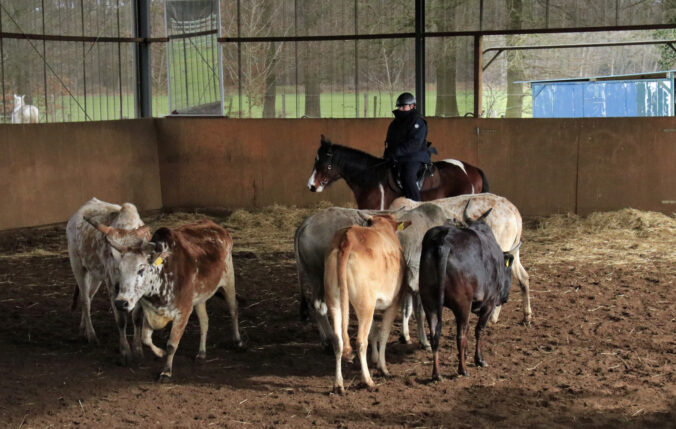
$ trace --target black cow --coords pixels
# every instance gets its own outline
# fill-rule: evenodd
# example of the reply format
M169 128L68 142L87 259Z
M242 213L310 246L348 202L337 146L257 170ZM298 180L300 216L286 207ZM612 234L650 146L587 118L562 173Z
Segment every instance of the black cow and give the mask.
M486 324L494 308L507 302L511 285L511 268L517 246L508 252L503 252L497 243L491 229L483 220L492 210L488 210L475 221L471 221L467 216L468 201L463 215L466 226L457 226L452 220L441 226L429 229L423 239L420 267L419 289L430 330L430 336L434 359L433 379L440 380L438 351L442 325L442 314L444 306L452 309L456 319L459 363L458 371L460 375L467 375L465 361L470 312L477 314L479 318L475 331L476 339L475 365L480 366L487 366L482 356L480 335Z

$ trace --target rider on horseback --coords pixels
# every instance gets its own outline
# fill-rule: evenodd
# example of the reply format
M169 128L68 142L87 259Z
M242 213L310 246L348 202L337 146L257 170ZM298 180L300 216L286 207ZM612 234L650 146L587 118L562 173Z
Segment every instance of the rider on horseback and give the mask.
M417 185L417 176L421 166L431 162L427 139L427 125L426 121L415 108L416 99L411 93L403 92L396 100L397 109L393 111L395 118L389 126L385 143L385 151L383 157L393 159L397 165L404 194L408 198L420 202L420 192Z

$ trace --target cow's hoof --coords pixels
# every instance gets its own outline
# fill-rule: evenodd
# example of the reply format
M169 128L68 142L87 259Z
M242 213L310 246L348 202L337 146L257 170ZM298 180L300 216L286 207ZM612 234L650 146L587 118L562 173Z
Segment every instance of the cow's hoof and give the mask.
M133 362L133 357L131 352L127 352L121 354L119 362L121 366L127 367L131 365Z
M531 318L530 315L528 316L524 316L524 317L521 322L522 325L526 326L530 326L531 322Z
M171 374L169 374L164 372L160 374L157 381L160 383L169 383L171 380Z
M97 339L96 335L86 335L85 333L84 337L88 345L99 347L100 345L98 338Z
M342 386L334 386L333 392L342 396L343 395L345 395L345 388Z
M427 352L432 352L432 350L431 345L427 344L428 345L423 344L422 343L420 348L425 350Z
M244 342L241 340L236 340L235 343L235 347L236 349L241 351L246 350L246 346Z
M374 383L372 381L369 385L369 383L366 383L366 389L370 392L374 392L376 389L376 387Z
M458 376L462 377L463 376L468 376L468 372L465 370L459 369L458 372Z
M485 360L475 360L475 365L478 367L487 367L488 365Z
M197 363L201 364L205 362L206 356L206 352L200 352L196 355L195 359L196 363Z
M380 368L380 372L383 377L388 378L392 378L393 376L388 370L384 369L385 370L381 369Z
M410 336L408 339L407 337L402 334L400 334L399 338L399 342L402 344L411 344Z
M431 381L434 383L443 382L444 380L442 376L438 374L433 374L432 377Z

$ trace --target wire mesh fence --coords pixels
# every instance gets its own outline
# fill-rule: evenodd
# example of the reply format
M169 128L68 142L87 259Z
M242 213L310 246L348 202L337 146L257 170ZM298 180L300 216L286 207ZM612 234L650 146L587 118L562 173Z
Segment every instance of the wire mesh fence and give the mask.
M0 122L52 122L106 120L139 117L139 75L147 72L152 92L152 115L225 115L238 118L342 118L389 117L398 93L424 88L418 99L424 99L427 116L532 116L529 80L637 73L676 69L676 0L424 0L423 28L417 28L415 2L405 0L0 0ZM139 3L149 6L150 39L139 38ZM150 43L150 70L139 67L139 45ZM655 43L632 47L591 45L636 40ZM557 48L530 50L534 45L556 45L564 42L580 44L576 49ZM501 51L504 46L523 50Z

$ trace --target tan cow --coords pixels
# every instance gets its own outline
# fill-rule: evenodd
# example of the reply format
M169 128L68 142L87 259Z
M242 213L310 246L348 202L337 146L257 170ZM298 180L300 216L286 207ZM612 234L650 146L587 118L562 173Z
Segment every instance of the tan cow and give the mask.
M400 301L402 283L406 268L403 252L396 234L397 229L405 229L411 222L398 223L392 215L377 215L372 217L372 226L364 227L356 225L337 231L326 254L324 278L326 304L333 321L334 334L332 339L336 361L336 376L334 388L338 393L344 393L341 361L343 356L348 357L352 354L348 333L349 315L349 307L351 303L358 318L357 344L362 373L362 381L371 389L375 386L369 372L366 360L366 352L369 338L371 340L373 361L377 359L377 365L384 375L388 375L385 360L385 351L387 339ZM385 310L378 340L370 334L375 310Z

